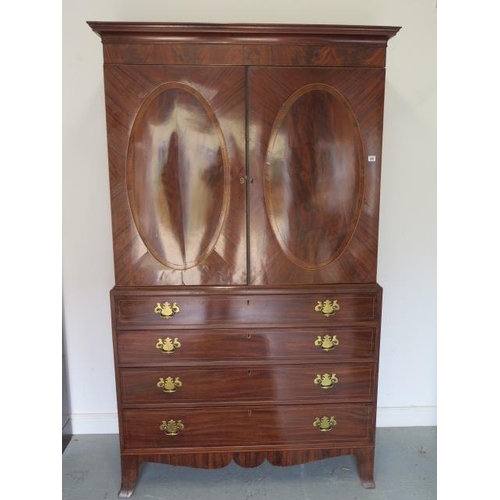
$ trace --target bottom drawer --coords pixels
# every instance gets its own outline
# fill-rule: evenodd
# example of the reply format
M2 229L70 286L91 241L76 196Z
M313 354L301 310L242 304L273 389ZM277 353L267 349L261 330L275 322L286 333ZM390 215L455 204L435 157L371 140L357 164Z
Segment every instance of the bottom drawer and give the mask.
M230 447L243 447L247 449L269 449L297 445L326 443L326 447L338 444L366 444L373 439L373 407L369 405L313 405L291 406L284 405L272 407L215 408L193 409L182 408L158 410L123 410L122 422L125 449L194 448L202 448L224 449Z

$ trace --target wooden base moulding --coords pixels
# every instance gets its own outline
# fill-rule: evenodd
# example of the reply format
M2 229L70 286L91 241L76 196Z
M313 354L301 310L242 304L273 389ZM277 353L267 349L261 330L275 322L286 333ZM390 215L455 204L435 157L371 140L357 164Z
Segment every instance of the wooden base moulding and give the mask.
M120 498L131 498L136 485L141 465L146 462L153 462L176 466L182 466L206 469L216 469L226 467L233 461L238 465L246 468L257 467L267 460L271 464L277 466L292 466L334 457L349 455L356 457L360 481L365 488L375 488L373 473L374 463L374 446L358 448L337 448L325 450L295 450L256 452L194 453L158 454L131 455L123 454L121 458L122 462L122 484L119 494Z

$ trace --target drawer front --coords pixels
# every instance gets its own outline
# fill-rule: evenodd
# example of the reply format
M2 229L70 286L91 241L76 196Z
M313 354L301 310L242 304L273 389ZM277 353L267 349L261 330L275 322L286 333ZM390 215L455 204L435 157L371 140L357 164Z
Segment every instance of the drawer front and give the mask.
M373 407L361 405L306 405L302 406L248 407L226 408L173 408L161 410L123 410L122 421L125 450L142 449L171 449L194 448L215 449L223 447L242 447L246 449L271 449L275 447L312 445L330 447L347 443L351 446L368 443L373 437Z
M168 367L161 369L154 368L148 369L124 368L120 370L122 404L144 404L167 405L175 403L217 403L258 401L263 402L285 401L296 402L312 400L335 401L370 401L373 397L374 364L335 364L300 365L269 367L265 366L208 368Z
M377 327L334 327L330 328L273 329L259 330L248 329L240 330L158 330L118 331L116 337L118 356L118 362L123 365L151 366L156 365L170 365L185 362L235 360L246 361L277 360L289 360L323 362L358 359L367 360L375 357L377 346Z
M326 326L356 321L373 321L379 318L378 293L359 293L341 294L337 293L273 295L193 295L179 296L173 293L171 295L116 297L116 322L118 328L153 327L172 329L197 327L201 325L208 327L255 326L288 326L297 324Z

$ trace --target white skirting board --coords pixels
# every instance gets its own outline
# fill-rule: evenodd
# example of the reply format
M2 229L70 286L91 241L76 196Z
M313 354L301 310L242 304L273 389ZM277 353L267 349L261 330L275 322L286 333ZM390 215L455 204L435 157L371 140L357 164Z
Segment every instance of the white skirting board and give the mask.
M437 426L437 406L411 406L409 407L379 407L377 410L377 427L404 427Z
M86 434L118 434L118 419L116 413L101 413L99 414L93 413L87 414L72 414L71 418L73 435Z
M402 427L437 426L437 407L433 406L429 407L424 407L412 406L410 407L382 407L377 409L377 427ZM71 414L72 433L75 435L82 434L114 434L118 433L118 426L117 415L114 413L106 413L102 414Z

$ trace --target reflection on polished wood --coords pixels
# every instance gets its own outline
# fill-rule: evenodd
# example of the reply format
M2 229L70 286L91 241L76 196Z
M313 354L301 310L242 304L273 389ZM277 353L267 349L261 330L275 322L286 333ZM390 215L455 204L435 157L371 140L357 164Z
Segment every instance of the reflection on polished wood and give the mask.
M127 159L127 182L129 198L136 227L147 248L158 261L170 268L184 270L196 266L210 254L218 238L228 210L230 172L226 146L223 134L208 101L193 87L179 82L170 82L158 86L144 101L134 121L129 144Z
M249 73L250 139L249 163L254 185L263 186L263 190L251 189L250 227L258 228L250 243L250 282L255 285L277 283L367 283L376 281L380 163L367 163L367 155L375 155L380 159L385 70L373 68L252 68Z
M246 206L243 188L237 180L245 172L244 119L245 89L243 68L183 68L168 66L129 66L105 65L106 97L115 263L115 279L119 286L245 284L247 280L246 263Z
M268 216L275 236L287 258L297 265L307 269L318 269L332 262L341 254L349 242L356 227L360 214L363 191L363 150L357 123L349 104L343 96L331 86L322 84L309 84L298 89L287 99L277 116L271 132L264 170L264 193Z

